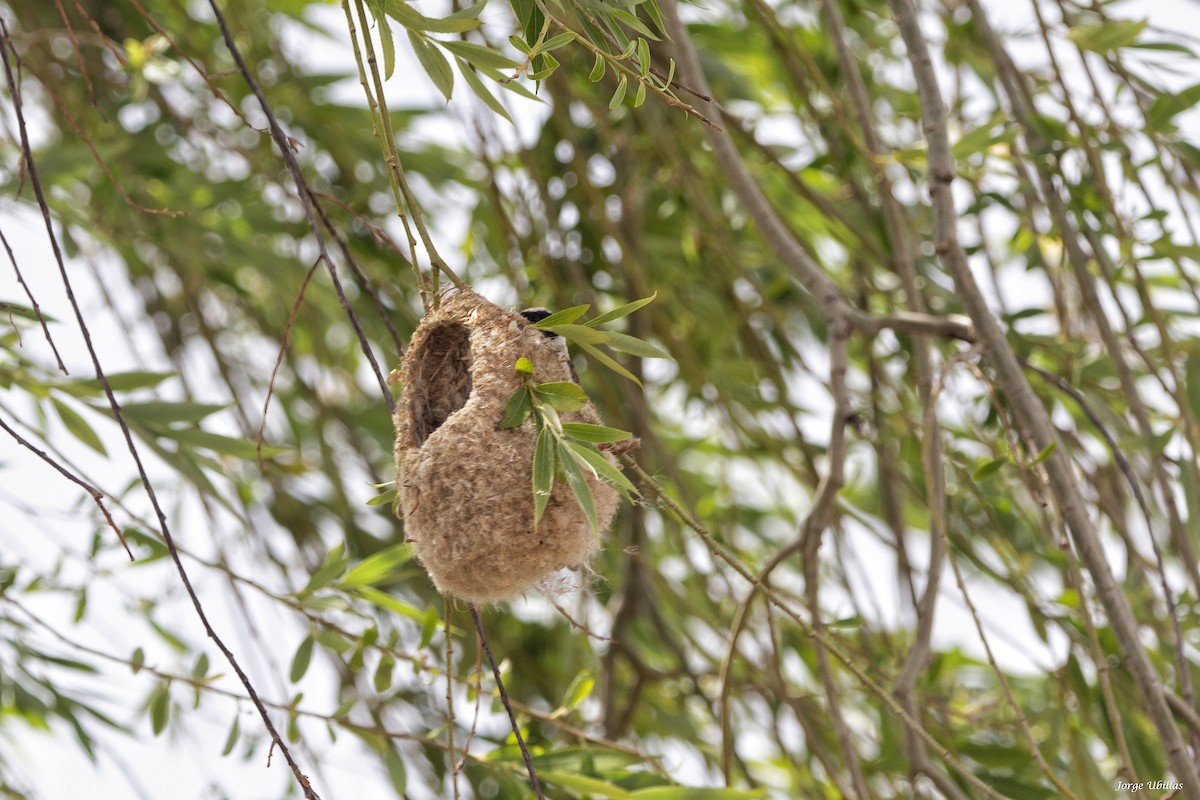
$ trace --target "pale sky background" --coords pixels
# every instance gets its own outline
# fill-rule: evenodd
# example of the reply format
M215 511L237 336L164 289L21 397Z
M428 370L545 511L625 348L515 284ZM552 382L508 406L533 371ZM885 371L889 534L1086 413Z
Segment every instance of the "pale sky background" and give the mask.
M233 715L234 704L210 697L170 734L153 739L138 706L155 684L116 667L101 707L126 710L116 718L138 727L138 738L106 735L97 765L89 763L64 727L50 735L36 734L10 721L0 732L0 745L11 765L24 763L16 773L35 796L49 799L77 797L199 800L225 796L210 788L208 776L217 774L236 800L279 797L292 778L278 756L268 771L264 765L265 747L260 747L251 761L219 756ZM0 520L0 563L20 562L48 570L60 551L84 553L92 531L87 504L65 505L77 493L34 459L6 443L0 446L0 502L29 506L31 513ZM169 651L140 631L130 637L121 610L140 595L153 596L178 583L174 572L158 567L130 567L116 558L104 566L124 572L119 579L97 583L86 626L62 628L78 640L126 657L136 643L145 646L148 662L182 672ZM0 197L0 223L35 294L47 312L63 321L55 337L75 376L91 376L83 344L70 336L70 311L65 302L39 216ZM267 663L237 643L249 637L244 622L219 600L228 585L203 571L191 570L217 629L235 649L263 695L285 701L296 689L286 682L287 665L304 632L294 620L265 605L255 627L279 631L276 656ZM1063 647L1045 648L1029 626L1023 607L980 584L974 591L1002 665L1019 673L1045 669L1057 663ZM303 727L316 752L297 746L296 755L307 766L324 800L332 800L386 785L377 759L352 756L352 748L338 747L336 758L321 758L328 738L319 725ZM1200 3L1195 0L1124 0L1111 12L1122 17L1148 17L1152 25L1179 32L1200 32ZM130 368L137 363L132 354L103 348L103 342L124 342L83 264L70 264L86 312L90 309L108 372ZM935 636L936 646L959 645L972 654L983 655L952 579L946 581ZM895 585L893 565L873 539L863 536L849 540L867 569L859 588L877 593L881 607L894 609ZM393 79L389 84L393 107L440 103L440 97L409 58L407 48L399 45L397 73L422 75L422 80ZM303 49L314 70L353 67L347 46L297 31L292 45ZM172 508L174 532L188 546L203 550L210 535L197 508ZM996 26L1006 31L1031 29L1028 2L989 0ZM318 657L303 684L306 707L332 711L337 702L320 694L331 675ZM204 639L198 622L175 588L167 620L196 644ZM689 753L677 753L665 759L683 783L705 782ZM53 598L29 604L57 624L70 617L69 604ZM89 451L71 454L90 475L109 475L113 466ZM344 31L340 7L324 6L311 15L341 35ZM540 111L528 107L515 114L518 134L529 140ZM513 613L539 617L547 612L545 603L535 598L514 604ZM0 269L0 298L23 298L8 269ZM1200 82L1200 64L1179 63L1179 86ZM260 730L258 717L243 703L240 724L243 732ZM114 458L123 463L124 446L109 432L101 432ZM356 103L362 95L355 79L335 90ZM216 650L209 648L214 672L229 672ZM65 574L86 575L81 563L65 561ZM45 346L37 332L26 334L26 348ZM497 718L487 722L484 730L503 731L508 723ZM454 241L456 223L442 223L445 241ZM1015 43L1017 58L1042 55ZM495 3L487 15L504 18L503 4ZM132 316L135 307L127 296L120 299ZM1188 124L1193 135L1200 131L1193 115ZM912 548L918 561L925 559L921 546ZM177 701L187 702L184 691L176 689ZM456 129L446 125L445 135L458 136ZM516 302L516 298L492 297L499 302ZM363 502L374 492L364 486Z

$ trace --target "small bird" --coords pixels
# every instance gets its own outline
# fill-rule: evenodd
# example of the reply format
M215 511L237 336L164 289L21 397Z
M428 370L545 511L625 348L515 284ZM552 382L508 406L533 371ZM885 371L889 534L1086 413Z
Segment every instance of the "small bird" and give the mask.
M578 375L568 353L566 340L554 331L542 330L543 336L552 341L553 345L560 351L569 368L573 382L579 383ZM520 314L531 323L536 323L551 316L553 312L543 307L533 307L522 310Z

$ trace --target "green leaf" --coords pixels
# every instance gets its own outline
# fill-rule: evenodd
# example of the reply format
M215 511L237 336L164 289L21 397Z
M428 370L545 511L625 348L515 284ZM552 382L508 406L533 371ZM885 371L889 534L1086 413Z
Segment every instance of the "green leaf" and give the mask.
M301 596L308 595L336 580L346 571L349 561L343 556L344 544L339 542L327 554L320 567L312 574L306 587L299 593Z
M393 487L373 497L367 501L367 505L372 507L390 505L398 498L398 491Z
M373 682L375 690L380 693L386 692L392 686L392 679L395 662L394 658L386 652L382 657L374 673Z
M645 102L647 90L645 82L639 81L633 103L633 108L640 108Z
M1051 442L1030 462L1030 466L1034 466L1047 460L1055 451L1057 446L1057 442Z
M537 53L545 53L562 47L575 41L576 35L572 32L565 32L550 39L543 42L542 46L538 49Z
M612 97L609 102L608 107L611 111L615 109L623 102L627 89L628 79L626 75L622 74L619 79L618 85Z
M399 543L391 546L373 554L356 565L338 583L339 589L352 590L364 586L377 584L393 572L396 568L412 559L414 553L413 546L409 543Z
M648 76L651 65L651 60L648 42L643 38L638 38L637 43L638 63L641 77L644 79Z
M595 58L594 64L589 74L589 81L593 82L598 82L604 77L605 71L605 61L601 54L597 54Z
M665 22L663 15L657 4L656 0L647 0L640 5L663 37L669 38L666 31Z
M556 312L541 320L532 324L536 328L543 330L559 325L572 323L585 313L589 309L589 305L585 304L571 307Z
M616 785L599 779L571 773L543 771L538 771L538 777L546 782L585 796L599 796L613 800L632 800L635 795Z
M201 681L206 677L208 671L209 663L207 653L201 653L198 657L192 669L191 676L194 680Z
M256 442L247 439L222 435L196 428L174 428L151 426L150 430L160 436L171 439L189 447L202 449L244 460L257 460L258 452ZM287 451L286 447L263 445L262 454L264 458L271 458Z
M638 790L632 793L633 800L756 800L767 797L765 789L746 790L722 788L705 788L678 786L654 787Z
M1071 28L1067 37L1081 48L1104 55L1114 50L1134 44L1141 33L1147 26L1147 21L1108 19L1102 22Z
M976 482L982 482L987 480L992 477L1009 462L1007 457L1000 457L987 462L982 465L975 470L972 475L972 479Z
M634 375L608 355L602 352L592 344L580 342L579 345L587 354L618 374L631 380L640 386L642 385L641 381Z
M146 371L131 371L106 375L110 387L114 392L135 390L156 387L168 378L173 377L175 373ZM99 393L103 388L98 378L78 381L76 385Z
M533 364L527 357L520 357L515 364L515 370L520 373L528 375L533 375L535 371Z
M311 635L306 637L299 646L292 660L289 676L291 683L297 683L304 677L310 664L315 642Z
M216 412L223 410L228 406L190 402L174 402L150 401L146 402L122 404L121 410L126 420L149 426L158 426L176 423L196 423ZM111 411L107 405L99 410Z
M480 11L474 11L475 16L468 15L465 10L441 19L435 19L424 16L410 6L403 0L386 0L386 13L407 29L440 33L460 33L478 28L482 24L476 17ZM482 3L476 5L482 7Z
M510 397L507 403L504 417L499 424L499 429L511 429L519 426L527 419L533 408L529 387L522 387Z
M371 4L372 10L380 37L384 60L384 74L385 80L390 78L394 72L395 62L395 45L390 25L386 17L383 0L374 0Z
M546 326L540 329L557 333L572 343L579 344L603 344L609 342L609 332L595 329L586 325L572 324L558 324L551 326Z
M557 411L564 413L568 413L580 410L588 402L588 398L582 387L573 382L548 382L535 385L533 389L540 401L549 405Z
M568 710L573 709L589 696L595 685L595 679L589 671L583 670L576 675L567 689L561 704L562 708Z
M60 419L66 428L76 439L103 455L107 455L106 449L96 433L80 414L56 398L51 397L52 403Z
M606 331L610 340L606 344L614 350L643 358L658 358L671 360L671 356L655 346L635 337L614 331Z
M157 736L165 729L169 718L170 708L170 701L169 684L165 681L158 684L153 691L149 700L149 710L153 734Z
M130 665L133 673L136 674L143 668L145 661L145 656L143 648L139 647L134 650L130 660Z
M441 46L475 66L504 70L511 70L516 68L518 64L500 53L477 43L452 40L448 41L438 41Z
M600 479L619 491L628 500L632 500L633 495L640 495L639 491L620 470L592 445L576 442L567 442L574 457L591 471Z
M532 472L535 518L534 516L535 527L545 509L552 491L556 467L555 462L555 440L549 426L541 426L536 439Z
M228 756L233 750L239 738L239 717L235 714L234 720L224 745L222 752L222 756Z
M632 437L632 433L611 427L587 423L563 423L563 433L574 440L598 444L621 441Z
M660 37L653 33L639 18L632 14L623 10L616 8L608 7L607 11L613 17L644 36L657 41Z
M578 461L573 456L574 451L569 444L564 444L560 453L559 458L563 473L572 492L579 506L587 518L594 533L599 533L598 519L591 490L582 472Z
M1189 353L1185 362L1185 394L1189 406L1194 418L1200 419L1200 354Z
M408 35L414 51L423 68L445 99L449 101L453 91L454 79L450 64L445 55L431 45L419 34L409 30Z
M422 630L419 647L418 649L425 649L431 643L433 635L439 627L440 621L436 607L431 604L426 610L422 626Z
M657 296L657 291L653 295L622 305L607 312L603 313L592 319L586 321L582 324L588 327L595 327L624 317L636 311L654 301Z
M1146 127L1151 130L1162 131L1172 119L1179 114L1192 108L1200 101L1200 82L1177 92L1159 94L1146 112Z
M508 113L500 102L485 86L468 63L459 58L458 63L460 72L469 87L484 104L494 112L510 122L512 121Z

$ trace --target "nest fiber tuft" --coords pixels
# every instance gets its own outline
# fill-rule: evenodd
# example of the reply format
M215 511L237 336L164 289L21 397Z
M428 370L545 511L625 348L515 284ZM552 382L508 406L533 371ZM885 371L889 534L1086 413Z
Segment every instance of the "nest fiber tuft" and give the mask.
M407 536L440 593L485 603L512 598L561 569L585 565L599 541L568 487L558 480L535 532L531 473L536 434L532 418L514 429L498 430L509 398L523 386L514 364L523 357L533 362L537 382L573 380L562 341L548 338L519 315L506 311L466 289L455 292L424 318L414 334L402 364L403 396L395 411L398 498ZM591 475L587 475L601 528L607 527L617 509L617 492ZM561 415L565 422L599 422L591 404L576 412Z

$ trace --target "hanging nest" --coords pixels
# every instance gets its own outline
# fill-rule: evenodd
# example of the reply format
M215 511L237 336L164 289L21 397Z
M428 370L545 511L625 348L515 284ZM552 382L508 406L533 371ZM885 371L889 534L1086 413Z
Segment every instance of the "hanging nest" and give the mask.
M489 602L509 599L565 568L584 566L598 546L598 538L565 482L558 480L535 530L532 485L532 466L536 435L532 417L513 429L498 430L509 398L524 386L514 364L523 356L533 363L537 382L572 381L571 369L560 340L548 339L522 316L502 309L464 288L444 299L438 309L427 314L415 332L402 362L403 395L395 411L398 504L409 542L440 592L473 601ZM606 528L615 513L619 496L609 485L587 474L600 528ZM590 403L578 412L562 414L563 422L600 422Z

